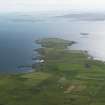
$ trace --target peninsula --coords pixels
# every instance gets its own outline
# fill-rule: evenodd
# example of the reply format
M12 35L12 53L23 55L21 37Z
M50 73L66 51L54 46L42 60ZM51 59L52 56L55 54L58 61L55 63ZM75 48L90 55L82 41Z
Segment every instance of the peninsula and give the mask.
M40 39L35 42L43 47L35 50L36 51L40 54L40 59L44 61L43 62L39 62L36 66L36 67L37 68L33 67L33 72L27 73L15 74L9 75L11 74L6 74L0 75L0 105L105 105L105 98L104 100L105 94L105 65L103 62L91 59L90 60L86 52L80 51L75 51L68 49L68 46L70 46L76 42L61 39L57 38L43 38L45 39Z

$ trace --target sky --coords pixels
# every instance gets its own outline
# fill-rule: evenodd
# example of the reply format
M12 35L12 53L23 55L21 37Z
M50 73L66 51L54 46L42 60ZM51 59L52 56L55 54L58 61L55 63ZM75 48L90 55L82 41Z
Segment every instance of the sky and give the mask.
M65 10L73 10L88 11L95 10L93 11L101 10L99 11L104 10L105 10L105 0L0 0L0 12L7 12L18 11L18 12L22 11L20 12L25 11L23 12L27 11L25 12L30 11L45 11L56 10L60 11Z

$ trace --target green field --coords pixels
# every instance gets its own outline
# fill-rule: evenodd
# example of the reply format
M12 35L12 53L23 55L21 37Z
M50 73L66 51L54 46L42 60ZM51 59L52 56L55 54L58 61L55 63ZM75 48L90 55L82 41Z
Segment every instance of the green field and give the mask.
M45 38L47 39L43 39L37 40L37 43L41 44L42 48L35 50L40 53L41 57L40 59L44 59L44 63L38 64L37 68L34 68L33 72L29 73L16 74L12 75L7 75L5 74L0 76L0 105L105 105L105 65L103 62L95 60L89 59L87 53L80 51L72 51L66 48L68 47L68 46L73 44L74 42L56 38Z

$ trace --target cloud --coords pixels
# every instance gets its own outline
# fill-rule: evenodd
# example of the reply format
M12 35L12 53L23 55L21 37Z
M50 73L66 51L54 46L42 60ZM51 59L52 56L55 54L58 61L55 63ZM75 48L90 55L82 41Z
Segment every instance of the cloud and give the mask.
M0 11L31 11L46 10L63 10L76 9L81 10L96 9L105 9L105 1L103 0L0 0Z

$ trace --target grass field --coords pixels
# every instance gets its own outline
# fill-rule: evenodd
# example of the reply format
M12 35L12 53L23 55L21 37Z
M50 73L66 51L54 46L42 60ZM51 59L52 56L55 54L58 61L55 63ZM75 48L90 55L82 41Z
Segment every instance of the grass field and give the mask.
M37 41L37 42L44 46L38 50L37 50L40 54L42 58L45 62L39 65L38 67L39 67L37 72L33 71L32 73L26 73L10 75L1 75L0 78L0 105L105 105L105 65L103 62L95 60L89 59L87 54L83 52L79 52L67 50L67 46L69 46L71 42L61 39L52 38L52 39L48 38L43 40Z

